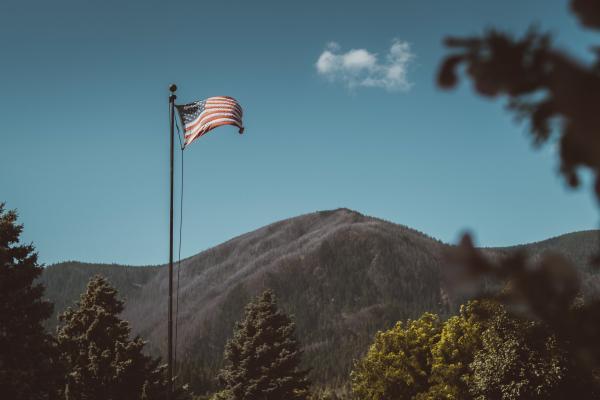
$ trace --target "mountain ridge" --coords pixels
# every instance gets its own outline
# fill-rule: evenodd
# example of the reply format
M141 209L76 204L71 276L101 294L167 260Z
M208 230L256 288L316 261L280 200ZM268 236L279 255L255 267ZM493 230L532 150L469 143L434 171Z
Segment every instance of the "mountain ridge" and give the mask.
M284 311L295 315L299 337L304 346L307 365L313 368L312 378L317 381L334 381L346 375L354 358L366 350L375 331L387 328L398 320L416 317L426 310L448 316L453 302L444 291L442 272L445 266L444 252L452 246L408 227L342 208L334 210L316 212L278 221L234 238L181 261L178 340L181 358L207 377L199 385L208 388L211 374L219 367L224 345L248 300L266 287L274 290ZM151 353L164 354L167 281L165 265L153 266L125 267L113 264L88 264L73 262L55 264L46 268L40 280L47 285L47 295L55 304L57 313L76 300L91 275L102 272L127 300L123 317L131 322L133 331L147 339ZM516 249L525 249L535 257L545 250L558 250L584 270L587 260L598 246L597 230L567 234L530 244L497 248L484 248L485 253L500 256Z

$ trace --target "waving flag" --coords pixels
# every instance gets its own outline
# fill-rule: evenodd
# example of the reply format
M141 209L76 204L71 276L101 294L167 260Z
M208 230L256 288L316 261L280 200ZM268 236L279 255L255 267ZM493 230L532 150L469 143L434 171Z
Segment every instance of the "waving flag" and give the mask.
M243 112L241 106L234 98L226 96L209 97L204 100L182 105L177 105L176 107L184 126L184 147L188 145L196 139L213 129L219 126L226 125L233 125L239 127L239 133L242 134L244 130L242 119Z

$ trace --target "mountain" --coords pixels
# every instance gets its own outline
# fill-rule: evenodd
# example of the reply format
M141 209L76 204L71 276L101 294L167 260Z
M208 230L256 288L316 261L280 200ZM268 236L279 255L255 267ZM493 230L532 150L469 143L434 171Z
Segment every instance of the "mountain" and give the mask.
M305 360L314 381L333 383L346 378L353 360L366 351L375 331L390 327L398 320L417 317L426 310L448 316L453 304L443 285L444 253L450 246L405 226L365 216L346 208L304 215L275 223L238 237L182 261L180 275L178 326L178 359L186 365L183 376L193 374L196 386L209 387L221 361L224 345L248 300L265 288L272 288L278 296L280 307L295 317L299 339L304 346ZM55 305L55 314L76 301L91 276L100 273L108 278L127 302L123 317L131 322L134 332L149 340L148 348L154 353L165 355L168 279L166 266L135 267L68 262L49 266L40 278L47 288L46 295ZM484 249L490 255L498 257L521 248L535 258L548 249L562 253L588 274L587 263L600 242L597 230L569 234L537 243L513 247ZM589 279L590 285L596 285L595 276ZM57 323L52 319L49 328Z

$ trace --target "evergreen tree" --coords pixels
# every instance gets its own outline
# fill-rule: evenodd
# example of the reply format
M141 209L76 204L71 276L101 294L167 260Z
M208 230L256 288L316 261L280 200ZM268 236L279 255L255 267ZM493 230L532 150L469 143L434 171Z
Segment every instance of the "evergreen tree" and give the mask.
M44 287L34 282L43 270L37 263L37 256L32 245L18 244L23 227L17 224L17 214L13 211L4 211L4 204L0 202L0 395L4 398L13 400L26 399L47 399L54 398L58 384L60 369L56 362L56 353L52 337L45 332L42 322L52 314L52 305L42 299Z
M237 324L233 338L227 342L225 353L226 366L219 375L219 380L226 388L216 398L235 400L281 400L306 399L308 395L308 386L307 371L300 369L301 355L298 342L295 337L295 325L288 316L278 310L274 293L268 289L246 306L244 319Z
M143 354L144 341L140 337L130 338L130 328L127 321L121 320L118 316L123 310L123 302L117 298L117 292L102 276L95 276L90 281L75 308L69 308L60 316L61 326L59 326L57 339L62 358L67 370L66 385L63 393L67 399L88 400L120 400L151 399L164 397L166 382L163 376L163 369L158 366L159 361Z

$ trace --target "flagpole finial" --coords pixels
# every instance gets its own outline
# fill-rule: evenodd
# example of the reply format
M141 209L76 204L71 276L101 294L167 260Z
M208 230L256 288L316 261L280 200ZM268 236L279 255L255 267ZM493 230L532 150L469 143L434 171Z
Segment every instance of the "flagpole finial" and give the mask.
M171 103L175 103L174 102L177 97L175 94L176 90L177 90L177 86L175 84L171 84L169 88L171 95L169 96L169 100Z

